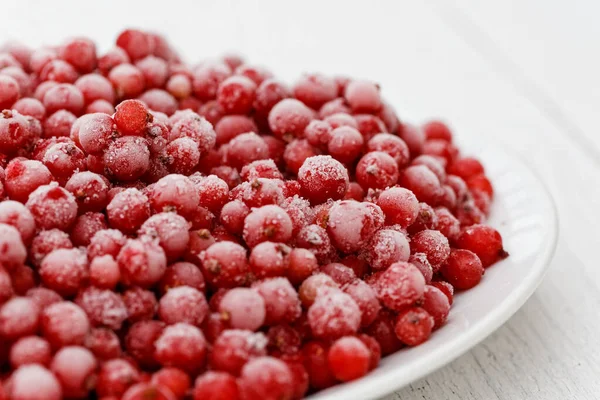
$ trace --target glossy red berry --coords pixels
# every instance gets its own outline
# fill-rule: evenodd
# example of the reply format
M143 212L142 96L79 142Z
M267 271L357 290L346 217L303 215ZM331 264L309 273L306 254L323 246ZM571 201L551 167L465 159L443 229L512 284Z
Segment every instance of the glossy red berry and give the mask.
M327 357L329 366L334 376L339 380L344 382L360 378L368 372L371 359L371 355L369 350L365 344L358 338L351 336L346 336L335 341L330 348Z
M481 261L477 255L469 250L459 249L452 249L448 258L445 263L441 266L440 271L445 279L455 288L460 290L469 289L473 287L479 283L484 273L484 268Z
M194 400L239 400L240 396L237 382L234 376L225 372L213 371L209 371L197 377L195 382L193 392L194 396Z
M487 267L498 261L507 257L508 253L504 250L502 240L500 233L490 226L484 225L473 225L464 229L457 240L457 247L472 251L479 257L483 266Z

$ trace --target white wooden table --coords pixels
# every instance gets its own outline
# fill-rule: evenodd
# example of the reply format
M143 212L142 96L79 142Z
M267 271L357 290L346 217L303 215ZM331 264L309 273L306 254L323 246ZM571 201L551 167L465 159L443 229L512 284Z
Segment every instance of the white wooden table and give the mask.
M442 117L453 125L460 141L473 136L489 136L515 149L531 162L548 184L559 208L561 229L558 249L544 281L531 299L508 323L472 351L430 376L386 398L406 400L419 399L449 400L568 399L600 399L600 344L597 338L600 330L600 270L598 266L600 214L600 135L596 126L600 107L600 26L597 22L600 3L589 0L564 1L532 0L430 0L423 2L405 0L339 1L305 0L296 2L272 1L171 1L152 4L148 1L54 2L33 0L5 2L2 6L4 17L0 26L0 42L12 36L32 45L56 42L74 33L90 36L105 50L124 26L150 27L168 34L190 61L221 54L224 49L241 51L250 59L269 66L279 75L292 80L304 71L340 72L379 80L388 99L396 106L402 118L419 122L431 117Z

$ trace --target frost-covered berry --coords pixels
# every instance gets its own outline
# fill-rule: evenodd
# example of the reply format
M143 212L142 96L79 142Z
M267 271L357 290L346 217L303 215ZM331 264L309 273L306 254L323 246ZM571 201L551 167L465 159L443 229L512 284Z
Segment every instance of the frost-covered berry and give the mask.
M412 224L417 218L419 210L419 204L417 198L410 190L398 186L384 189L377 198L376 202L382 210L386 217L386 221L390 224L398 224L404 228L405 228Z
M259 244L253 248L250 254L249 260L252 271L258 278L272 277L279 276L284 276L289 266L289 261L288 256L292 249L283 243L277 243L267 241Z
M228 321L232 328L239 329L245 329L254 331L264 324L266 311L265 306L265 302L259 293L254 290L246 288L235 288L228 291L223 297L219 304L219 310L226 320Z
M361 326L364 327L369 326L376 318L381 308L380 303L374 290L365 282L359 279L355 280L342 286L343 291L351 297L357 304L361 312Z
M395 185L398 180L399 174L397 164L393 158L385 152L379 151L373 151L364 155L359 161L356 167L356 181L362 186L364 190L373 189L383 189Z
M427 255L428 260L435 269L446 260L450 253L450 247L448 243L448 239L441 233L439 231L431 230L424 230L413 236L410 244L412 253L423 253Z
M167 291L159 301L158 314L160 319L168 324L173 324L181 322L187 323L193 325L200 326L208 313L208 305L204 294L199 290L189 286L178 286Z
M89 275L88 268L88 261L86 255L80 249L58 248L49 253L42 261L40 267L39 272L41 279L45 286L55 291L63 296L73 296L84 286L87 281Z
M120 398L130 386L138 382L141 378L140 373L136 367L132 365L132 363L122 358L115 358L117 359L110 360L102 364L99 369L97 377L96 388L97 395L102 397L111 398L108 396L113 396L116 398Z
M0 263L7 269L11 270L24 263L27 256L27 251L23 242L20 232L14 227L5 223L0 223Z
M224 331L215 341L210 356L210 365L212 369L227 372L233 375L238 375L243 366L252 358L267 355L267 338L260 332L256 333L246 330L229 329Z
M74 195L78 205L78 209L80 213L91 211L98 212L103 210L108 205L108 195L109 187L107 182L103 176L88 171L84 171L73 174L67 182L65 188Z
M306 74L299 79L295 84L293 88L294 96L308 106L314 109L318 109L325 103L334 99L337 95L337 86L334 79L321 74Z
M163 249L168 260L175 260L181 257L187 248L189 240L189 223L181 216L171 212L164 212L153 215L143 223L138 232L139 235L143 235L158 239L160 245Z
M97 362L93 354L86 348L79 346L68 346L61 349L55 354L50 366L51 370L61 384L64 396L72 398L82 398L86 397L93 386L91 383L95 378L95 374L97 366Z
M166 269L167 261L164 250L160 246L158 240L145 237L137 239L129 239L121 249L117 257L123 282L130 285L135 285L147 288L152 286L159 282L163 275Z
M32 192L39 187L50 183L54 179L48 168L42 162L35 160L28 160L16 158L8 163L5 170L6 178L4 181L4 186L9 198L20 202L25 203Z
M75 300L76 304L80 306L86 313L91 324L98 327L107 327L116 331L120 329L122 325L127 318L127 309L121 297L116 293L111 290L105 289L101 289L94 287L88 287L79 293Z
M113 228L117 229L125 233L133 233L138 230L143 223L150 217L150 206L148 197L140 191L134 188L130 188L116 194L106 207L106 212L109 224Z
M313 113L308 107L298 100L294 99L284 99L279 102L270 110L268 118L269 126L274 135L281 138L292 137L298 137L302 135L306 127L313 118Z
M66 301L62 301L50 305L43 310L41 317L41 331L43 336L51 345L55 349L70 345L79 345L83 343L85 338L89 331L90 325L88 318L84 311L74 303Z
M444 324L448 316L450 309L450 304L446 295L441 290L434 286L426 285L424 293L424 299L421 307L429 313L434 319L435 324L433 328L438 328Z
M40 309L35 301L27 297L14 297L2 305L0 309L0 336L5 340L9 341L18 339L22 337L34 334L38 329L40 317Z
M74 196L66 190L54 183L40 186L30 194L26 206L34 217L38 229L50 229L57 228L63 230L67 230L73 223L77 215L77 204Z
M86 337L84 343L85 347L91 351L99 360L108 360L119 357L122 351L119 338L113 330L105 328L93 328Z
M207 347L206 341L200 329L192 325L184 323L178 323L166 327L155 343L155 358L162 366L176 367L191 373L196 372L202 369L205 362Z
M50 364L52 356L51 348L48 342L44 339L37 336L25 336L13 343L10 349L9 357L12 368L16 369L23 365L32 364L38 364L46 366Z
M263 298L266 311L265 319L264 321L266 325L273 325L283 323L290 323L296 320L301 315L301 305L298 294L286 278L271 278L254 283L252 287Z
M411 346L419 345L428 339L434 326L434 318L422 308L418 307L412 307L401 312L398 316L396 321L395 330L397 337L405 344Z
M14 400L29 400L39 398L40 393L43 393L45 400L59 400L63 398L63 394L60 383L54 375L46 368L40 365L35 364L25 365L20 367L11 375L10 384L7 388L7 397Z
M232 287L242 285L248 282L248 275L250 271L248 263L246 250L239 244L227 241L222 241L212 245L204 252L200 256L205 277L209 283L218 287Z
M308 311L308 320L314 335L319 338L332 339L351 334L356 333L361 323L361 313L360 309L352 297L338 289L333 289L321 292L317 291L317 295L315 301L310 307Z
M351 253L360 250L383 224L384 220L383 214L377 205L370 206L366 203L362 203L351 200L344 200L333 204L330 210L327 222L327 230L332 242L337 249L345 253Z
M338 200L343 198L347 190L349 182L348 172L344 166L338 161L329 156L315 156L307 159L302 165L298 173L298 182L300 183L303 196L315 204L323 203L329 199Z
M378 85L368 81L360 80L351 80L345 88L344 97L354 112L376 112L381 108L382 104Z
M155 212L174 211L185 217L190 217L197 209L200 198L194 183L187 176L176 174L170 174L157 181L149 192L149 197L152 208Z
M407 239L405 235L397 231L390 229L383 229L375 233L368 243L366 256L372 268L378 270L386 269L390 265L398 261L408 261L410 254L410 247Z
M425 279L419 270L413 265L406 262L398 262L393 264L386 270L374 276L371 285L375 291L379 299L385 306L394 311L399 311L421 299L423 295L425 287Z
M272 357L258 357L248 362L242 369L239 380L239 384L244 398L249 400L272 399L282 399L291 398L293 391L293 378L290 370L284 362Z
M248 246L253 247L262 242L268 241L285 243L291 239L293 226L290 217L281 207L274 205L266 205L252 211L246 218L244 222L243 237Z

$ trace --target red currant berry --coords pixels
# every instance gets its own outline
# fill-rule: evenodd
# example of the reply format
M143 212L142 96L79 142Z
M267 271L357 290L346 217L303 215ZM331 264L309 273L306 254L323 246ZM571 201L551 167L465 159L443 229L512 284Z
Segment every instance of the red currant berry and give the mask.
M457 249L452 249L448 258L445 263L441 266L440 271L444 278L454 287L460 290L470 289L479 283L484 273L484 268L481 261L477 255L469 250Z
M368 372L371 359L371 355L369 350L365 344L358 338L351 336L346 336L335 341L330 348L327 356L329 367L336 378L341 381L345 382L363 377Z
M42 335L51 345L55 349L70 345L79 345L83 344L84 340L90 329L90 324L88 318L83 310L78 306L72 302L62 301L47 306L42 313L40 322Z
M194 400L239 400L240 396L238 386L235 377L225 372L213 371L209 371L197 377L194 386Z
M472 225L464 229L457 240L457 247L464 249L469 250L476 254L481 261L482 265L486 268L498 261L508 257L508 253L504 250L502 240L500 233L490 226L484 225Z
M207 351L207 344L201 330L195 326L184 323L178 323L166 327L155 343L155 358L161 365L171 367L176 367L191 373L196 372L202 369L204 365Z
M165 272L167 260L164 251L159 245L158 241L145 237L137 239L129 239L122 248L117 258L119 265L123 282L132 285L137 285L143 287L150 287L159 282Z
M55 354L51 364L51 370L61 384L64 396L70 398L86 398L93 385L95 378L95 371L97 367L97 362L94 356L88 349L78 346L68 346L61 349Z
M33 364L21 366L13 372L10 379L10 384L7 388L7 392L8 398L15 400L26 400L38 398L42 392L45 400L59 400L63 398L61 386L56 377L47 369L40 365Z
M200 254L204 276L209 283L217 287L233 287L246 284L250 270L247 260L246 250L239 244L227 241L222 241L212 245L204 252Z
M434 319L434 328L438 328L444 324L448 316L450 309L450 304L446 295L441 290L434 286L427 285L425 288L422 308L430 314Z
M291 239L293 226L289 215L280 207L273 205L266 205L252 211L246 218L244 222L243 236L246 243L249 247L253 247L262 242L267 241L271 241L285 243Z
M44 339L37 336L27 336L19 339L11 346L9 358L12 368L16 369L23 365L32 364L49 365L52 357L51 349L49 343Z
M413 236L410 246L413 253L422 253L426 254L428 260L436 270L448 257L450 253L450 247L448 243L448 239L441 233L439 231L431 230L424 230Z
M308 74L301 77L295 84L293 88L294 97L313 109L317 109L325 103L334 99L337 95L337 85L333 79L320 74Z
M283 99L270 110L268 120L270 128L274 135L280 138L284 138L298 137L302 136L306 127L313 118L313 112L299 100L293 99Z
M249 361L242 369L239 380L239 385L244 399L250 400L273 399L284 399L291 398L293 391L293 380L291 372L286 363L275 358L269 357L259 357Z
M174 324L180 322L188 323L193 325L200 326L208 312L208 304L203 293L197 289L187 286L181 286L171 289L161 298L159 303L158 314L161 320L168 324Z

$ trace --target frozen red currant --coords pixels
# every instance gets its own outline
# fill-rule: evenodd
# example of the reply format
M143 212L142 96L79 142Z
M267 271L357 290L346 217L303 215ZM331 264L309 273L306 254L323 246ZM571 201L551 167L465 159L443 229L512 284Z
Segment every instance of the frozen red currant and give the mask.
M243 236L248 246L253 247L262 242L267 241L281 242L284 243L291 239L293 226L290 217L281 207L273 205L267 205L252 211L246 218L244 222Z
M191 373L197 371L201 370L205 362L207 347L206 341L200 329L192 325L184 323L176 323L165 328L160 336L155 343L155 358L162 366L176 367Z
M203 293L197 289L189 286L178 286L167 291L159 301L158 315L161 320L168 324L174 324L179 322L183 322L194 325L200 326L208 312L208 304Z
M31 364L49 365L52 357L51 348L48 342L44 339L37 336L27 336L19 339L11 346L9 355L11 366L16 369L22 365Z
M165 272L167 261L164 250L160 246L158 240L147 237L142 237L138 239L129 239L120 251L117 258L123 282L130 285L137 285L145 288L150 287L159 282Z
M242 369L239 380L239 385L244 399L250 400L273 399L284 399L291 398L293 391L293 380L291 372L286 363L275 358L269 357L258 357L248 362Z
M53 180L53 176L45 165L39 161L35 160L27 160L15 158L8 163L5 170L6 176L4 186L9 198L22 202L26 202L30 194L36 189L41 186L49 184Z
M76 304L80 306L86 313L92 326L106 327L116 331L120 329L122 325L127 318L127 309L121 297L116 293L111 290L92 287L88 287L79 293L75 300Z
M46 368L40 365L34 364L21 366L14 371L10 379L10 384L7 388L7 394L8 398L16 400L26 400L38 398L42 392L45 400L59 400L63 398L63 394L60 383L55 376Z
M405 235L394 230L388 229L382 229L373 235L367 246L366 255L368 261L373 269L380 270L385 269L397 261L408 261L410 254L410 247L407 239Z
M290 323L296 320L301 315L301 305L298 294L286 278L272 278L257 282L251 287L263 298L266 312L264 323L267 325L273 325L281 323Z
M217 371L209 371L197 377L194 386L194 400L226 400L239 400L240 396L237 382L235 377L229 373Z
M418 268L408 262L398 262L393 264L386 270L374 276L373 277L371 284L381 302L390 309L396 311L400 311L405 307L414 303L420 299L423 295L425 287L425 280Z
M401 312L398 316L396 321L395 330L397 337L405 344L411 346L415 346L420 344L427 340L431 334L434 326L434 318L426 311L422 308L418 307L412 307Z
M452 249L449 256L444 264L441 265L440 271L443 276L454 288L463 290L472 288L479 283L484 273L484 268L481 261L477 255L469 250L459 249Z
M351 336L346 336L335 341L330 348L327 357L329 366L334 376L339 380L344 382L356 379L362 377L368 372L371 359L370 351L364 343L358 338Z
M268 120L270 129L276 137L285 138L298 137L303 135L304 130L313 118L313 112L305 105L301 102L295 99L283 99L270 110Z
M226 320L228 321L232 328L239 329L245 329L254 331L264 324L266 311L265 306L265 302L261 296L254 290L246 288L235 288L228 291L223 297L219 304L219 310Z
M218 287L234 287L248 282L250 270L247 259L247 251L239 244L227 241L222 241L211 245L205 252L201 253L200 258L205 276L209 283Z
M332 130L330 134L330 138L327 144L327 149L330 155L342 163L349 164L355 161L361 153L364 143L363 137L358 130L349 126L341 126Z
M441 232L433 230L424 230L413 236L410 244L412 253L425 253L432 266L436 269L446 260L450 253L450 247L448 243L448 240Z
M46 307L42 313L40 323L42 335L51 345L55 349L70 345L78 345L83 344L84 340L90 329L90 323L86 314L81 308L72 302L64 301L60 301Z
M327 220L327 230L332 242L337 249L345 253L351 253L360 250L368 241L375 232L383 225L384 219L383 214L377 205L372 205L376 208L371 209L367 203L362 203L352 200L345 200L334 204L331 208Z
M360 309L352 297L335 288L330 290L325 290L320 294L318 290L315 301L310 307L308 311L308 320L314 335L319 338L332 339L354 333L358 330L361 320L361 314Z
M507 257L508 253L504 250L502 240L500 233L490 226L484 225L471 225L463 230L457 240L457 247L472 251L479 257L483 266L487 267L498 261Z
M55 354L50 366L51 370L60 383L65 397L72 398L85 398L94 385L97 362L93 354L86 348L79 346L68 346L61 349Z

